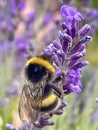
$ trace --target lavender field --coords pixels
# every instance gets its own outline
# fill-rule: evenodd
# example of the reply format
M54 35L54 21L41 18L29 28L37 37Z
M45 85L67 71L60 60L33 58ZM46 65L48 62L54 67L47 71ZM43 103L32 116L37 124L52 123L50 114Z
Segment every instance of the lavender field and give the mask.
M79 1L73 0L9 0L0 0L0 130L98 130L98 0L81 0ZM25 72L27 68L31 64L39 66L41 68L36 68L28 70L29 76ZM34 95L37 91L37 96L34 97ZM49 111L46 110L48 107Z

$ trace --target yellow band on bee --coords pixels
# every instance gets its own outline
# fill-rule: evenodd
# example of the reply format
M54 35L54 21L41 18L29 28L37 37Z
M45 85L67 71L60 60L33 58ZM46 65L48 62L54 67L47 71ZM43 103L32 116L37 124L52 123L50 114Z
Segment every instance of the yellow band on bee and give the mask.
M55 102L57 98L55 94L53 93L49 95L49 96L42 100L42 107L47 107L51 105Z
M26 66L28 66L30 64L36 64L44 66L45 68L54 73L55 73L55 68L48 60L44 59L41 57L33 57L35 58L31 58L31 59L27 61Z

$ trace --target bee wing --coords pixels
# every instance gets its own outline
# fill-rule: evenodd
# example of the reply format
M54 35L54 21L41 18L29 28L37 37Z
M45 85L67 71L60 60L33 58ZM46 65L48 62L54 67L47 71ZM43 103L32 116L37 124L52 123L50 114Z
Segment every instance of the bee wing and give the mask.
M21 120L24 121L28 121L32 122L36 121L37 117L38 118L42 102L42 90L38 90L34 92L36 93L31 93L30 89L30 85L25 84L23 87L22 93L20 97L19 106L19 115Z

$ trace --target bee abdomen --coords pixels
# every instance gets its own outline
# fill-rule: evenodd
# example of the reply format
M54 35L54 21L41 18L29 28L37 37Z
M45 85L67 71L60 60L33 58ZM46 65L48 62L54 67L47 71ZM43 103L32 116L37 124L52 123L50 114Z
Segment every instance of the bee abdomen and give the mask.
M42 101L41 112L50 112L56 110L54 109L58 109L57 108L60 103L60 99L59 98L54 92L50 84L47 84L45 87L45 88Z
M52 93L46 97L42 100L42 103L41 112L49 112L55 110L58 106L59 102L59 98L53 93Z

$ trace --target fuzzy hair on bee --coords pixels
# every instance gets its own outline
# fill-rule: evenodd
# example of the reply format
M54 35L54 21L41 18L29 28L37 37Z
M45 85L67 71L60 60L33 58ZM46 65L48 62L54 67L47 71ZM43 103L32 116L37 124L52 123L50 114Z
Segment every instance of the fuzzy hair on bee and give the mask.
M62 97L62 92L58 89L53 89L52 85L50 84L53 83L56 79L56 69L51 61L47 58L43 56L39 56L31 58L27 61L27 62L24 69L25 78L26 78L25 82L23 86L22 92L20 97L19 106L19 115L21 120L24 121L28 121L34 123L37 119L40 114L41 113L45 113L54 111L58 106L60 103L60 97Z

